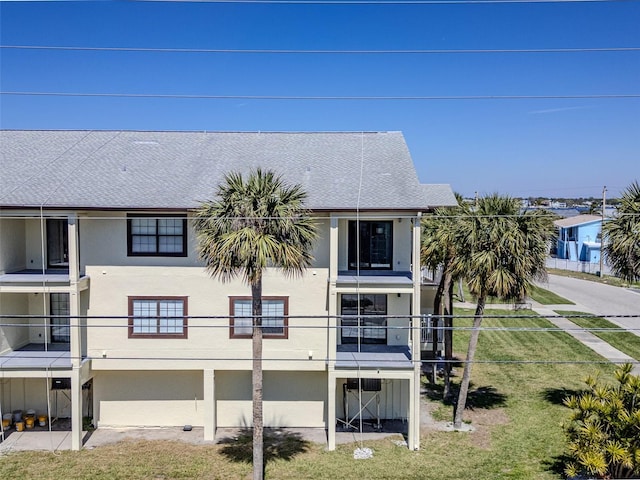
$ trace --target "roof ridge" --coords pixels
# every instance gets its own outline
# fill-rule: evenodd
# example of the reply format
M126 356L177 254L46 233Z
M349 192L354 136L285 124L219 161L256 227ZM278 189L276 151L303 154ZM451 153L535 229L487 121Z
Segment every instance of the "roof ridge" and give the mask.
M144 133L209 133L266 134L376 134L401 133L401 130L365 130L361 131L355 130L334 130L336 131L324 130L293 131L281 130L283 131L272 130L184 130L155 130L133 129L10 129L2 128L0 132L95 132Z

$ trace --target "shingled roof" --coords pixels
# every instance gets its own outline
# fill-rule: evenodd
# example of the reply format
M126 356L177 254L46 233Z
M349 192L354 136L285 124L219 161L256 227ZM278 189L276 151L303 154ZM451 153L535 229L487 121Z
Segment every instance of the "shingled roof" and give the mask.
M558 227L565 228L581 225L589 223L598 222L602 220L602 217L599 215L595 215L585 214L572 217L562 219L554 221L554 225Z
M287 182L302 184L308 194L307 207L318 210L375 209L423 210L439 206L456 205L455 198L449 185L424 185L419 183L404 137L400 132L326 133L100 131L31 131L5 130L0 132L0 206L13 207L148 209L187 209L196 207L200 201L212 198L225 173L232 171L248 172L252 168L271 169L281 174Z

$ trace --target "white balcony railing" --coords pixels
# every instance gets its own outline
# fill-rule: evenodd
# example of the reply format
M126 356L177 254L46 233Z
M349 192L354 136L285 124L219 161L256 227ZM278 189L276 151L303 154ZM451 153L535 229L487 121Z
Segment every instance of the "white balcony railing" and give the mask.
M433 324L436 317L429 315L424 315L421 320L421 349L424 350L432 349L433 342L435 337L437 345L443 344L444 338L444 332L443 328L444 326L443 319L439 318L438 317L435 329Z

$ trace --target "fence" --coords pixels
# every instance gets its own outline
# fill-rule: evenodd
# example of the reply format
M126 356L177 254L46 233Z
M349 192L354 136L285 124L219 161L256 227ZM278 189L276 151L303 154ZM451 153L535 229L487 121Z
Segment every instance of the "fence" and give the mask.
M546 267L564 270L567 270L585 273L596 274L600 271L600 263L594 263L578 261L571 261L566 259L562 259L551 257L546 259ZM609 266L605 263L602 270L604 275L613 275L613 274Z

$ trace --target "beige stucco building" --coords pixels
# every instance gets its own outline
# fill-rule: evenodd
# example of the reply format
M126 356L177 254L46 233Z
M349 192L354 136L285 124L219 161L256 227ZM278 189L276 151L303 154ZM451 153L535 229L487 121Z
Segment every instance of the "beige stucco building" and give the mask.
M403 136L397 132L349 133L246 133L89 131L2 131L0 198L0 408L4 412L32 409L56 417L70 417L74 450L82 446L82 416L90 416L97 427L202 425L205 439L214 440L217 428L251 425L251 389L250 288L239 281L224 283L209 277L198 258L190 214L200 201L212 198L225 173L259 167L275 170L288 182L303 185L319 232L312 265L301 278L286 278L275 269L267 269L263 282L264 324L264 407L266 427L325 427L330 450L335 447L335 431L354 427L361 418L376 423L393 419L406 421L409 448L419 449L419 425L421 316L428 313L433 287L423 283L419 266L420 218L436 207L456 204L448 185L420 185Z

